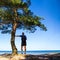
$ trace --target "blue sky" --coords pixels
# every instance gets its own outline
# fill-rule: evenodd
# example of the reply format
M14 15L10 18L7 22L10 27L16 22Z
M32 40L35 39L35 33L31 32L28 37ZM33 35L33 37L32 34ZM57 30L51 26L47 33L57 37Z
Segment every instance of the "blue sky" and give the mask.
M46 32L41 30L38 28L37 29L35 33L29 33L28 31L24 31L25 33L25 34L27 37L27 50L60 50L60 46L59 48L60 44L60 0L31 0L31 4L30 8L32 12L35 12L33 13L37 15L45 18L46 19L41 22L44 23L48 30ZM11 38L9 34L1 34L0 32L0 50L11 50L10 42L10 38ZM16 45L17 49L20 50L21 38L20 37L16 37L16 40L15 38L16 41L15 40ZM23 31L24 30L17 30L16 32L16 36L17 34L20 35Z

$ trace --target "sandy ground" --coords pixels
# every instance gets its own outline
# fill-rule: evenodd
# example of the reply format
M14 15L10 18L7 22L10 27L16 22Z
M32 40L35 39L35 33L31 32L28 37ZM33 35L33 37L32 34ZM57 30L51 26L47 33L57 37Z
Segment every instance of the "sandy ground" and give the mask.
M2 54L4 55L0 55L0 60L25 60L26 59L25 56L27 56L22 54L14 55L14 56L10 54Z
M0 60L60 60L60 53L56 54L50 54L38 55L29 55L25 54L27 55L21 54L16 55L12 56L11 54L4 54L0 55Z

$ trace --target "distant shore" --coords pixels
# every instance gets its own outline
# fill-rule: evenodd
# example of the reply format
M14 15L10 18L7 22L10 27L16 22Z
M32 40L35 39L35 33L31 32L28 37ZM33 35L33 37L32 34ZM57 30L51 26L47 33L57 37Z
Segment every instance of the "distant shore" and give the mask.
M0 55L0 60L60 60L60 53L52 53L50 54L46 54L36 55L24 54L18 54L13 56L10 54L4 54Z

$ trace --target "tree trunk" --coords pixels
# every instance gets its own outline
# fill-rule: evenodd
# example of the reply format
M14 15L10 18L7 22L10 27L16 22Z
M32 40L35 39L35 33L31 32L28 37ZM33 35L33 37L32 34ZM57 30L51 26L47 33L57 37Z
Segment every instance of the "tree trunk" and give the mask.
M17 49L15 45L15 36L17 24L16 20L17 21L18 20L17 13L17 9L15 8L11 9L14 11L14 15L15 19L13 22L12 27L11 37L11 41L12 53L13 55L17 54Z
M15 45L15 36L17 23L14 23L12 28L11 37L11 41L12 53L13 55L17 54L17 49Z

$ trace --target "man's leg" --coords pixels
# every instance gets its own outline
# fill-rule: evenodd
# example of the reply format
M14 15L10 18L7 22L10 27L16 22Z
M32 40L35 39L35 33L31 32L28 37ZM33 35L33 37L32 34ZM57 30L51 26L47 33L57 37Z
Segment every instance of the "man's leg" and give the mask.
M26 46L24 46L24 54L26 54Z
M21 46L21 54L23 54L23 46Z

